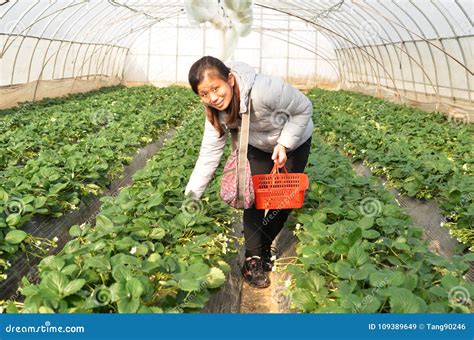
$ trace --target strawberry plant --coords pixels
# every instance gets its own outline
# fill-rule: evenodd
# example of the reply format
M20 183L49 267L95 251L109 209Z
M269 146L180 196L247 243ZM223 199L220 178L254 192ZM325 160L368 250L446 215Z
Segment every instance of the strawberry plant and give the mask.
M202 134L202 128L196 129L201 124L204 113L201 111L179 128L176 134L145 167L134 175L133 185L122 189L116 197L102 197L103 204L94 226L88 224L71 226L70 233L73 237L59 254L43 259L39 266L41 281L35 285L25 281L21 293L25 296L24 303L10 303L7 310L11 312L59 312L63 313L114 312L124 313L147 312L177 312L200 310L213 292L222 285L229 267L225 261L236 252L228 248L236 240L227 235L231 221L229 207L220 200L211 201L206 196L199 203L184 199L184 186L194 166ZM207 190L215 198L219 190L218 180Z
M159 89L151 87L131 88L129 93L119 88L118 93L106 90L105 95L88 97L94 108L102 112L102 105L117 106L120 118L96 124L100 126L95 133L91 130L75 142L65 140L56 147L47 148L39 142L38 154L28 160L22 165L6 165L4 170L0 172L0 204L3 208L0 217L0 267L4 268L0 274L4 277L4 271L9 267L7 260L21 248L24 244L8 242L7 234L20 227L37 213L56 217L62 215L64 211L75 209L84 196L99 194L132 158L138 148L156 138L166 129L175 125L189 114L198 102L193 94L187 89L174 87ZM66 102L64 111L59 104L52 109L58 115L64 115L64 122L70 117L71 130L81 129L81 124L88 118L77 119L72 117L80 115L78 102L72 103ZM64 135L60 132L67 127L56 130L52 129L51 144L57 138L63 141ZM47 106L38 103L40 110L46 110ZM46 133L37 126L40 135ZM84 104L87 111L91 103ZM18 126L17 131L28 126ZM76 108L66 113L71 107ZM44 123L43 128L49 124ZM85 117L90 117L86 112Z
M426 241L422 240L422 230L412 226L410 219L394 201L393 195L385 190L374 177L355 176L350 161L320 140L314 137L313 150L306 172L310 176L312 184L306 198L305 206L297 214L296 234L300 242L297 247L297 261L287 267L294 277L290 286L292 303L295 308L304 312L357 313L431 313L468 312L471 304L469 297L474 295L474 286L464 280L463 276L469 267L467 262L474 259L472 254L445 259L429 251Z
M342 149L356 160L361 159L376 175L384 175L387 179L387 184L400 189L402 193L422 199L437 199L449 222L445 225L451 229L451 234L469 246L473 247L474 197L474 183L472 179L474 174L474 128L472 124L458 125L451 123L442 115L391 103L372 97L343 91L333 92L315 89L307 94L313 101L316 114L315 123L325 141Z

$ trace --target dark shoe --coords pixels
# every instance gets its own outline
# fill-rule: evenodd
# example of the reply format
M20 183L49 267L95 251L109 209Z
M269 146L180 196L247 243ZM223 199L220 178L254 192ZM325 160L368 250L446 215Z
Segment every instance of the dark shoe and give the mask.
M274 265L274 261L277 257L278 256L278 252L277 248L269 246L268 247L264 247L262 250L262 264L263 270L267 272L272 271L272 269Z
M258 288L265 288L270 286L270 281L262 267L262 261L261 257L257 256L253 256L246 259L241 271L243 276L245 280L250 286Z

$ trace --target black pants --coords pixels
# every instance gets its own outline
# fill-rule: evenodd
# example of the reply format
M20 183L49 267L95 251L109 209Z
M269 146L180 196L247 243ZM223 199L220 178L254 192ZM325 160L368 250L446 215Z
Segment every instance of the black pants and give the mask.
M266 216L264 217L265 210L256 210L254 204L252 208L244 209L243 220L246 251L246 257L253 256L260 256L262 248L269 247L281 230L292 209L269 210ZM250 145L248 147L248 158L253 175L270 173L274 165L274 161L271 158L272 154L264 152ZM289 172L302 173L307 163L310 152L311 144L311 137L295 150L287 152L287 161L285 165Z

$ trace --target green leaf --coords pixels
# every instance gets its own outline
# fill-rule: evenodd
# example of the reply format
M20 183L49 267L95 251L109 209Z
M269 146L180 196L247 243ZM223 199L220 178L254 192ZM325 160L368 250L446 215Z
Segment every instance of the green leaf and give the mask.
M34 208L37 209L38 209L44 206L47 200L47 197L41 196L37 197L36 196L34 203Z
M348 261L355 267L359 267L361 266L369 260L369 256L368 255L363 248L359 245L356 245L352 246L348 253Z
M68 296L73 294L80 290L84 285L87 282L83 279L77 279L68 283L63 292L63 296Z
M347 249L349 249L351 247L358 241L362 238L362 229L360 228L356 228L353 232L352 231L348 237L347 236L347 241L345 242L347 245Z
M347 263L342 261L338 261L335 265L334 269L340 278L346 279L350 278L353 273L354 273L354 269Z
M209 274L207 274L207 280L206 278L207 287L212 288L216 288L221 286L225 281L225 275L223 271L219 268L215 267L211 267Z
M364 216L363 219L362 217L358 223L358 225L362 230L366 230L371 228L374 224L374 218L372 217Z
M425 313L427 309L427 306L424 300L419 297L415 295L407 289L403 288L392 287L390 290L390 298L389 298L391 310L389 311L392 313Z
M157 228L153 228L148 236L149 238L153 239L160 240L166 235L166 231L162 228L158 227Z
M98 231L104 234L108 234L112 232L113 232L113 222L107 217L103 215L98 215L96 219L96 227Z
M315 310L317 306L314 298L310 292L310 291L304 289L296 288L291 294L291 296L292 304L298 308L306 312L310 312Z
M162 202L162 195L158 194L154 194L150 199L147 204L147 209L151 209L152 207L159 206Z
M42 284L42 286L46 288L55 295L62 295L65 289L68 284L68 280L66 276L64 274L57 272L53 271L55 272L50 272L43 280L41 284Z
M78 237L81 236L82 232L82 231L79 225L73 225L69 230L69 232L70 236L74 237Z
M68 186L68 183L60 183L56 184L49 189L49 192L52 194L56 194L63 190L64 189Z
M325 283L326 283L324 278L322 276L315 272L313 271L309 271L307 277L308 281L314 291L318 292L324 287Z
M459 285L459 279L450 274L447 274L442 278L441 283L442 286L447 289L450 289L454 287Z
M380 237L380 233L378 231L374 230L364 230L362 234L363 237L367 239L376 239Z
M129 294L134 298L139 298L142 294L144 290L143 286L140 280L136 278L132 278L126 282L126 289Z
M84 259L86 269L87 268L93 268L105 270L110 270L111 268L110 262L106 256L95 256L88 258Z
M5 237L5 241L11 244L18 244L22 242L28 235L27 233L21 230L11 230Z
M8 215L8 217L6 219L7 224L11 227L15 227L19 225L21 220L21 215L17 213L15 213Z
M132 313L136 313L140 305L140 299L138 298L133 298L129 299L127 298L123 298L117 301L118 312L121 313L125 313L127 314Z
M41 267L45 266L51 269L51 270L59 272L64 267L65 263L65 262L62 258L55 256L48 256L41 261Z
M444 298L447 298L448 296L448 290L439 286L432 286L429 290L429 292L436 296Z
M55 312L51 307L47 306L40 306L38 310L39 313L46 314L54 314Z
M196 291L200 290L200 284L196 279L192 278L183 278L178 281L178 287L184 291Z

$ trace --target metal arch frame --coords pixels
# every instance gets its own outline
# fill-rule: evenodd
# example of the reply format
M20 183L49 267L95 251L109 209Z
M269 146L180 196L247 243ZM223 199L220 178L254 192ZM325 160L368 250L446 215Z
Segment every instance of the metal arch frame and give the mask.
M337 24L341 20L335 19L330 17L330 14L337 15L340 11L336 10L329 13L323 18L321 18L321 21L324 21L324 25L331 28L335 31L341 31L352 39L351 43L357 46L356 49L348 48L344 47L343 48L344 44L339 43L339 48L340 50L344 49L346 53L347 52L351 54L351 58L347 60L351 66L351 68L357 70L350 72L354 75L358 75L360 76L365 75L366 79L365 83L369 84L368 77L369 71L368 73L367 64L374 70L373 74L378 74L380 65L379 63L375 69L367 58L367 57L362 54L358 53L358 49L363 50L356 42L362 42L362 40L358 38L358 36L352 34L352 30L345 28ZM371 57L375 59L375 54L371 54L366 48L364 52ZM390 74L383 65L381 68L389 77ZM359 83L364 83L364 81L355 79L354 78L354 82ZM357 59L357 63L353 63L354 55L355 55ZM365 71L366 72L362 72L362 63L364 67ZM328 20L333 20L335 23L329 23ZM368 61L366 62L361 62L361 58ZM308 12L308 10L299 8L298 9ZM377 81L380 81L380 76L378 76ZM347 23L342 20L343 24L348 24ZM344 16L343 13L342 11L341 16ZM396 85L394 82L394 86L396 89ZM340 3L342 6L343 2Z
M38 19L36 19L28 26L24 29L24 31L29 30L38 22L45 19L50 16L54 14L56 12L60 12L71 7L72 7L76 6L81 4L77 4L69 5L66 7L59 9L58 10ZM16 34L12 40L9 45L8 42L9 38L13 35L9 35L5 44L0 53L0 57L1 55L2 57L5 52L18 37L22 37L21 31L20 34ZM36 6L40 3L38 1L36 4L31 7L18 19L18 23L22 21L20 20ZM53 5L51 4L45 8L43 12L43 13L49 9ZM14 7L12 5L12 7L10 9Z
M451 68L448 57L446 53L446 49L442 41L441 42L441 37L438 31L432 22L418 6L411 0L409 0L409 2L427 21L434 31L437 37L437 39L440 43L443 48L444 55L446 62L447 68L448 66L449 82L451 87L453 83L452 79L452 75ZM440 97L439 92L440 82L438 77L437 76L438 97L438 102L440 102ZM452 87L451 88L450 87L451 92L451 96L454 100L454 93ZM443 17L446 21L446 19L443 14ZM435 66L435 70L437 69Z
M430 83L434 90L439 103L438 75L435 66L436 65L433 54L430 46L428 46L430 50L430 55L432 59L433 66L435 74L435 78L436 82L434 83L428 75L422 65L412 58L412 59L419 67ZM409 18L418 29L422 35L423 31L415 20L409 15L405 9L401 8L397 2L393 2L394 5ZM388 21L396 25L401 27L410 33L420 37L419 35L403 26L402 24L398 24L383 15L380 16L384 17ZM371 7L369 9L378 15L381 12ZM427 41L426 38L422 37L423 41ZM426 90L425 92L426 96L428 93ZM407 56L411 57L410 56L407 52ZM420 60L421 63L421 57ZM401 19L396 19L399 20Z
M77 30L74 36L74 38L78 36L81 31L85 28L83 27L89 26L91 22L95 21L95 22L89 29L85 36L86 38L90 31L94 30L99 23L98 16L92 16L88 21L84 22L84 23L81 28ZM64 60L63 69L62 73L64 78L64 76L66 68L66 63L68 59L69 53L71 49L74 44L70 44L68 47ZM109 12L105 12L101 15L103 16L108 15L113 13L117 10L116 9L111 7ZM85 42L80 43L79 41L78 44L84 44ZM73 68L73 74L74 72L74 66ZM77 54L76 57L77 59Z
M13 79L18 58L19 53L22 47L25 40L25 36L20 35L16 35L11 41L8 45L8 41L10 37L9 35L0 55L3 56L10 47L18 37L21 37L21 41L16 51L13 63L10 80L10 84L14 84ZM24 12L22 17L18 21L17 26L21 19L25 17L31 10L40 3L36 3L35 5L31 6L28 10ZM23 30L20 34L24 32L28 33L37 21L35 18L35 21ZM52 6L50 5L45 7L42 13L40 13L38 17L48 10ZM32 57L30 57L29 69L31 68ZM29 72L28 70L27 79L29 79ZM32 56L35 54L33 50Z
M358 50L361 50L365 47L365 51L368 55L370 53L362 43L362 39L358 38L358 34L352 34L353 32L352 28L356 25L352 24L354 21L350 19L351 24L347 24L344 20L349 20L350 16L344 16L343 13L339 13L343 18L339 19L335 18L331 18L329 15L324 18L326 25L328 25L327 21L333 20L335 22L334 24L335 30L339 29L340 30L351 37L356 43L357 39L360 43L354 51L354 53L357 57L359 55ZM364 64L365 73L359 72L360 75L365 75L365 84L371 84L368 80L369 73L365 61ZM380 81L379 66L376 68L372 68L373 74L377 75L377 87L381 86L380 85ZM347 29L342 25L335 25L339 22L341 22L349 27ZM338 11L331 12L335 16L339 15ZM382 70L387 74L389 73L383 66ZM371 55L375 58L375 54L371 46L372 53ZM352 50L352 48L348 48L348 50ZM346 49L345 47L340 49ZM379 53L380 57L381 57L380 52ZM381 58L381 62L383 59Z
M415 61L415 59L411 60L408 56L412 77L413 87L413 91L415 94L415 99L418 100L418 93L415 89L415 82L416 84L415 77L414 68L413 63L421 69L421 64ZM391 26L397 33L403 46L406 46L403 38L399 31L392 22L387 20L387 21ZM423 81L425 90L425 93L427 93L427 87L426 80L431 81L422 70ZM418 55L420 62L422 59L421 54L419 48L417 44L413 43L413 45ZM413 36L411 32L406 30L405 32L408 34L412 41L414 40ZM378 4L389 11L385 4L382 1ZM396 15L393 16L401 25L401 19ZM368 5L369 7L374 8L372 6ZM406 52L408 55L408 50Z
M379 45L370 44L370 45L365 44L361 38L361 44L358 49L367 49L368 46L372 50L372 54L375 56L374 47L377 52L380 58L380 62L385 66L382 70L386 75L388 73L388 69L385 65L381 50ZM390 36L386 30L384 24L382 24L377 20L375 20L372 17L368 16L369 18L364 17L365 12L359 13L359 8L352 7L351 12L359 16L359 18L365 22L368 20L374 20L378 24L388 38ZM395 74L394 65L391 54L386 44L382 44L384 47L390 62L391 73L395 80ZM380 74L379 71L377 66L377 72L374 76L378 77L377 82L377 93L381 84ZM395 86L395 91L399 96L398 88L399 87ZM341 15L344 19L350 17L349 15L343 16L342 12ZM353 20L355 27L358 24L357 20ZM380 38L381 42L384 43L384 39L381 35ZM403 85L403 91L407 91L406 90ZM400 34L396 30L397 35ZM368 80L366 84L370 84Z
M335 65L334 60L329 59L329 57L324 55L323 54L304 46L296 43L291 43L290 40L286 40L293 45L301 48L309 52L314 54L330 64L334 71L339 75L339 71ZM291 39L302 44L306 43L313 46L313 42L307 41L303 39L294 37L291 38ZM285 41L284 39L279 37L270 35L271 34L266 34L266 35L279 40ZM262 26L256 26L256 28L262 30L262 35L264 30L268 30ZM321 48L322 52L326 52L323 48L322 50ZM314 30L315 33L317 33L317 30ZM276 27L274 28L280 28L278 27L274 26ZM282 28L282 30L286 30L284 29Z
M344 78L345 74L357 74L357 72L353 71L355 63L349 58L345 60L348 61L347 65L351 71L347 72L343 72L343 70L342 66L339 61L340 61L340 57L338 56L338 52L343 44L339 41L339 37L337 35L333 36L328 36L329 34L322 32L320 32L331 44L332 45L336 55L338 62L339 75L342 83L344 82ZM309 9L298 7L297 8L297 9L308 13ZM312 22L311 22L307 20L301 20L306 23L312 25ZM352 59L353 57L352 52L350 52L351 56ZM316 31L319 32L318 28ZM286 13L288 15L292 15L290 14ZM267 8L270 9L274 9L272 8ZM294 3L292 6L294 7Z
M39 39L36 43L35 48L36 50L36 47L41 39L45 39L43 37L44 33L49 27L49 25L46 25L42 33L40 34ZM61 29L63 25L67 20L66 18L63 22L63 24L59 25L56 31L57 32ZM43 73L44 68L42 66L42 68L39 78L38 76L38 80L41 80ZM47 54L47 50L43 58L43 62L42 65L45 65L45 61L48 53ZM48 50L51 45L53 40L50 40L47 49ZM68 18L69 18L78 12L76 11L70 14ZM30 72L28 75L28 83L30 80ZM58 11L57 15L61 15L59 14L63 13ZM53 66L53 78L54 76L54 64ZM31 67L32 61L31 63L30 61L30 69ZM34 56L34 51L33 54ZM33 61L33 56L32 59Z
M339 66L341 82L345 74L352 74L354 75L362 73L355 71L356 66L361 64L354 62L355 58L352 52L348 50L349 55L350 53L351 58L347 58L348 64L350 71L348 72L343 72L340 64ZM337 53L338 49L340 49L343 44L338 39L343 37L333 30L332 31L336 37L332 36L327 40L336 42L336 46L334 46L335 53L339 61L340 59ZM315 23L310 20L304 19L297 16L293 13L289 13L283 12L287 15L293 16L305 22L313 25ZM296 7L296 9L301 11L308 12L309 10L300 7ZM269 9L279 11L274 8L265 7ZM322 31L321 33L326 36ZM359 59L358 55L357 57L358 61ZM330 31L332 30L327 29ZM350 39L345 39L348 40Z
M334 64L334 60L332 60L326 57L319 53L315 50L311 50L310 48L298 44L284 39L277 36L274 36L267 33L263 33L265 29L261 26L256 26L256 28L262 31L262 34L273 38L279 40L283 41L287 41L291 45L296 46L316 55L317 56L321 57L321 59L327 62L328 62L335 72L339 75L339 71ZM302 42L301 39L300 42ZM297 39L292 39L295 40Z
M347 51L351 54L351 58L349 60L353 71L351 72L353 76L357 75L362 76L363 74L367 75L368 71L367 70L367 63L361 61L365 60L364 56L359 54L352 50L348 49ZM320 19L323 26L331 28L335 32L339 33L341 31L347 36L351 39L350 42L357 46L356 40L357 42L356 36L352 35L352 32L341 27L336 23L332 23L327 20L328 16ZM337 39L338 44L340 50L344 44ZM354 79L355 82L363 82L362 79L358 80ZM365 69L365 73L361 71L363 65ZM357 58L357 62L353 61ZM337 11L333 11L332 14L333 14ZM370 66L370 61L368 63Z
M77 44L81 45L85 43L82 42L71 42L68 49L64 59L63 69L62 74L62 78L64 78L65 68L71 46ZM54 76L57 58L62 48L62 44L64 41L60 39L56 40L61 42L60 46L54 55L55 57L55 62L53 68L53 78L55 77ZM40 80L44 71L45 67L49 61L53 56L52 54L52 56L43 62L42 69L40 73L38 81L39 80ZM38 89L39 83L40 82L38 82L35 87L34 95L33 98L36 98L36 94ZM85 23L85 25L86 25L93 20L97 18L97 16L93 16L90 20ZM73 39L78 35L81 30L78 30L74 36ZM66 22L66 20L64 20L60 27L62 27ZM70 33L69 32L73 26L71 26L67 31L66 33ZM80 15L76 21L82 18ZM95 45L99 43L87 43L89 44L93 44ZM58 29L55 34L57 34L59 30L60 29ZM80 3L83 4L85 3ZM88 12L83 12L86 13Z
M394 23L395 25L400 26L407 31L409 31L422 40L431 46L439 50L451 58L468 72L472 75L474 75L474 72L467 68L467 66L463 64L463 63L446 51L445 51L438 46L434 44L433 44L425 37L420 35L415 32L411 31L407 28L400 24ZM419 26L413 18L404 10L399 7L397 2L393 2L399 8L411 19L413 23L415 23L420 32L424 35L423 30L421 30ZM391 21L391 20L377 10L372 9L377 15Z
M99 32L102 27L106 26L109 30L116 27L113 25L119 25L120 27L126 24L127 25L132 22L136 16L128 16L128 12L124 12L121 18L112 23L108 22L101 27L96 29L100 22L95 16L94 20L96 20L94 26L87 30L86 36L93 32ZM79 60L79 53L76 53L73 65L73 76L75 73L77 61ZM101 37L105 34L103 33L97 37L97 40L102 42L101 47L107 44L102 41ZM87 43L86 50L84 56L86 56L91 45ZM90 40L93 41L95 40L96 36L91 36ZM81 42L79 50L86 44L82 43ZM98 46L93 46L93 52L97 47ZM83 64L80 70L82 73ZM112 9L117 10L116 7ZM117 29L118 32L122 32L121 31ZM110 12L113 13L114 11Z
M28 28L29 30L31 25L29 27L25 27L25 29L21 32L18 34L14 34L15 38L13 38L11 44L10 42L10 46L8 43L12 35L8 34L7 39L0 52L0 58L3 58L4 55L8 49L17 37L22 35L21 34ZM28 12L33 8L39 4L37 3L33 5L29 8L29 9L25 11L19 19L18 19L16 24L13 29L15 29L21 21L22 18L27 15ZM15 3L5 12L4 16L11 10L15 7Z
M401 65L402 57L403 52L407 55L409 61L410 69L410 75L411 73L413 87L415 86L415 82L413 66L414 58L409 54L407 50L404 51L403 48L402 47L398 47L400 51L400 55L397 53L397 46L396 43L389 39L386 40L381 38L382 44L385 48L390 61L391 68L394 75L395 75L394 64L387 46L387 41L393 49L397 56L399 65ZM403 45L404 43L400 31L393 25L391 21L385 19L385 22L390 25L390 26L399 38ZM406 83L403 79L403 71L401 71L401 77L402 87L405 94L407 91L406 87ZM380 49L380 45L375 45L379 51ZM390 35L385 31L387 33L387 37L390 38ZM372 7L370 4L366 4L367 6ZM383 5L381 1L379 5ZM420 69L423 66L419 65ZM426 73L422 71L423 75ZM376 22L380 25L379 21ZM427 79L431 82L429 78ZM380 26L383 27L384 25ZM359 10L359 8L356 9Z
M108 51L114 49L108 44L104 44L99 47L99 51L96 51L97 46L94 47L89 57L87 57L89 46L88 47L85 54L84 53L84 58L82 64L81 63L78 73L82 74L85 65L89 62L89 71L92 64L93 57L97 57L96 69L103 69L105 62L104 62L107 58L110 59L109 53L113 53ZM135 21L135 25L142 21L147 22L150 20L146 18L142 18ZM105 52L101 63L100 61L99 63L101 52ZM121 25L127 25L131 22L127 21ZM129 33L124 31L122 35ZM77 57L74 66L75 66L78 59Z
M436 86L431 80L425 71L421 64L418 63L408 52L397 46L394 42L390 40L384 41L385 39L381 38L382 44L386 49L388 58L389 58L392 70L392 74L395 75L393 68L393 61L386 45L387 41L395 49L393 50L399 49L401 53L405 53L410 60L410 65L413 61L419 66L423 73L430 82L431 85L436 93L437 89ZM397 35L401 38L400 32L397 30L387 18L384 18L394 29ZM403 89L406 93L405 83L402 78ZM383 27L382 23L378 20L374 20L382 27ZM394 90L398 93L398 88L395 86ZM386 31L384 30L388 37L390 37ZM361 14L360 17L366 20ZM378 45L374 45L378 48L381 47ZM412 77L414 78L413 70L412 72ZM368 46L373 46L372 44ZM368 6L370 5L365 4ZM362 12L365 13L367 12ZM380 52L379 53L381 56Z
M433 1L433 6L437 9L447 22L453 34L454 38L451 38L456 41L458 47L463 59L463 63L466 64L466 59L464 51L459 41L459 37L456 34L454 27L443 11L439 8L437 3ZM472 102L470 83L468 74L466 72L466 81L468 98L469 102ZM451 88L453 91L453 83L451 78ZM458 7L462 8L458 3L456 0L455 2L458 6ZM456 98L456 97L453 94L452 96L455 102ZM438 4L445 8L441 3ZM442 41L442 39L439 40Z
M348 39L337 32L336 30L328 28L327 23L323 26L316 23L308 19L302 17L293 13L289 13L289 14L307 22L313 25L318 26L338 36L347 42L351 45L353 45L358 48L362 51L370 58L374 59L375 62L384 70L387 75L392 81L394 88L397 89L396 83L390 74L385 68L383 64L382 64L372 55L368 51L361 49L355 42ZM348 52L352 54L352 51L348 48L343 48ZM361 72L352 72L355 74L361 74ZM339 43L340 49L342 49L342 45ZM368 64L373 68L372 64L369 62ZM357 60L359 60L359 56L355 54L357 56ZM348 34L352 37L353 38L352 34ZM277 9L272 9L279 11L281 11ZM361 62L359 61L359 66Z
M466 76L466 80L467 84L469 101L472 101L470 90L469 76L474 74L467 66L465 52L453 27L453 23L439 7L445 7L440 2L439 6L435 3L431 4L442 16L450 28L454 35L453 39L457 40L457 45L462 56L462 61L449 53L438 31L431 20L426 15L412 0L408 2L414 8L423 16L434 31L441 46L436 45L425 36L424 32L416 22L413 17L402 8L400 8L398 3L394 3L416 26L419 30L420 34L414 32L403 26L399 16L394 16L394 18L388 18L381 13L367 2L360 3L359 1L353 3L357 7L357 13L361 18L363 14L366 15L371 12L366 10L369 6L370 10L378 15L372 19L382 18L386 20L401 39L400 30L395 28L395 26L400 27L407 32L412 39L415 48L421 61L420 45L413 39L413 35L420 37L427 45L431 55L436 81L436 88L432 83L423 66L420 66L412 56L414 54L407 51L409 50L397 46L395 41L389 38L391 46L395 49L401 49L399 61L403 52L410 58L410 65L413 83L413 87L416 84L413 69L415 63L419 66L422 71L423 77L430 81L435 91L439 102L439 93L440 79L437 71L432 48L436 48L442 52L445 57L448 68L449 79L451 87L451 97L455 100L453 85L453 72L450 58L467 71ZM374 58L378 65L376 70L377 80L380 86L380 71L379 66L388 76L389 74L385 68L381 52L382 47L375 44L364 46L356 45L358 39L354 39L351 31L344 33L350 37L352 41L337 32L344 29L336 24L337 29L332 31L327 28L331 27L328 22L324 25L320 25L314 22L307 20L289 12L288 13L271 7L265 6L266 8L287 14L289 18L294 17L309 23L314 26L318 27L323 30L323 34L329 38L329 42L333 41L339 45L342 50L341 40L356 46L345 48L345 55L347 51L354 59L354 53L358 61L359 71L362 67L359 57L363 59L367 59ZM98 48L102 54L104 48L108 44L102 40L112 32L111 27L107 30L100 32L95 32L94 37L99 39L100 43L88 42L78 42L80 51L85 43L87 45L87 49L84 55L84 59L87 59L91 45L95 45L91 56L96 54L95 50ZM9 83L13 83L14 71L16 67L19 52L27 36L17 34L13 39L11 34L7 38L6 44L3 47L1 54L3 55L17 38L22 40L14 58L12 71ZM124 43L124 47L114 47L108 46L108 49L112 49L112 53L107 50L101 63L96 65L96 70L103 70L108 61L107 72L110 65L111 54L116 50L116 55L122 50L126 51L131 47ZM61 42L57 52L47 59L50 60L52 56L55 56L55 62L53 66L53 79L56 72L56 64L59 52L65 40L55 39L49 39L42 37L47 30L49 26L46 26L43 30L39 39L49 40L49 47L55 41ZM75 6L85 4L83 2L79 3L71 3L66 7L55 11L35 21L22 31L27 32L39 21L53 15L57 16L59 12ZM31 52L30 64L28 69L27 80L31 79L32 61L37 53L36 48ZM37 3L26 9L20 17L23 18L40 4ZM383 44L387 52L388 57L391 62L392 72L392 76L396 75L393 69L394 66L391 54L388 51L387 45ZM43 67L39 79L41 79L46 64L45 62L48 55L48 51L46 51L43 58ZM70 49L77 42L70 42L69 49L65 58L65 65L69 55ZM464 14L470 20L463 8L458 1L454 1L459 8ZM43 10L41 15L51 8L54 5L50 4ZM375 48L381 58L381 65L376 58ZM402 74L402 81L404 90L406 91L405 87L406 81ZM348 59L351 68L356 67L352 64L356 61ZM78 60L78 52L74 63L73 74L75 71L75 66ZM335 14L345 18L345 12ZM126 39L122 42L127 42L135 41L135 39ZM428 94L426 82L424 80L425 93ZM91 18L90 22L100 16L96 15ZM89 75L92 66L90 62L88 70ZM69 19L79 11L76 11L67 18ZM64 64L62 77L64 78L65 66ZM379 5L386 8L384 4L380 1ZM290 12L292 4L290 2L288 5ZM38 39L34 47L37 47L39 43ZM67 20L64 20L60 27L64 25ZM128 23L136 21L132 18ZM368 71L366 73L366 80L368 80ZM396 87L394 79L390 77L395 86ZM83 63L80 69L84 68L85 64ZM369 53L368 48L370 47L372 53ZM405 40L400 39L403 45ZM336 58L339 54L336 49ZM340 70L339 74L342 78L342 73ZM327 17L322 19L328 21ZM376 20L379 24L382 21ZM103 4L99 2L98 6ZM10 11L13 6L7 10ZM355 52L350 51L352 48ZM361 73L360 71L353 74ZM20 18L16 26L21 20ZM115 69L115 61L113 67ZM370 62L368 66L372 66ZM316 32L320 31L317 28ZM74 35L79 35L79 32ZM367 70L367 65L364 64ZM414 91L415 95L418 92ZM361 10L362 14L358 12ZM101 46L99 49L97 45ZM142 20L136 20L139 22Z
M119 22L123 20L124 21L118 24L120 27L126 25L127 25L132 22L133 23L135 19L135 16L129 17L128 16L128 11L125 16L119 20L117 20L114 24L110 25L108 29L112 29L113 26ZM76 66L81 56L77 53L76 53L73 66L73 76L76 72ZM108 43L104 43L99 46L94 46L92 51L91 56L95 54L96 47L97 49L98 47L100 51L99 54L100 54L103 48ZM86 60L91 46L92 45L88 44L86 46L86 50L84 53L83 60ZM78 72L80 77L82 77L83 67L84 69L85 62L83 62ZM85 44L81 44L79 48L80 51L84 45ZM87 32L95 32L92 29ZM87 60L92 61L92 57ZM117 29L118 32L121 32L121 30ZM99 23L99 21L96 22ZM96 30L99 31L99 29Z
M336 54L336 48L340 46L339 42L338 37L332 38L328 38L327 35L321 32L317 29L314 31L325 36L328 42L332 47ZM275 11L274 7L270 7L266 6L267 7L260 7L261 19L263 22L263 18L264 10ZM281 12L282 14L296 18L301 21L311 25L311 26L315 26L310 23L300 19L295 16L285 12ZM339 74L341 77L341 71L339 68ZM291 5L294 6L294 5L295 4Z
M146 24L143 25L143 27L139 27L139 28L132 32L131 36L132 36L136 33L148 28L156 24L156 22L154 21L150 23L151 22L146 22L150 20L146 18L145 18L141 20L145 20ZM116 35L114 39L121 39L123 35L127 35L130 33L128 32L123 32L122 34L117 37ZM102 45L102 48L107 47L109 50L111 47L109 44L109 42L107 42ZM92 58L95 53L95 50L89 57L89 59ZM85 59L81 68L82 70L83 65L88 61ZM165 18L160 19L163 20L167 18ZM107 50L106 55L108 52ZM129 49L129 48L130 47L126 48Z
M182 13L173 13L172 15L167 17L161 18L154 18L152 22L150 23L150 27L156 24L157 22L165 20L169 18L178 16ZM146 22L151 20L147 18L142 18L141 20ZM129 49L131 45L131 41L128 45L127 49ZM106 46L110 45L108 43L103 45L102 44L102 49L105 45ZM83 69L84 63L83 64L81 67L81 71ZM125 30L123 34L127 34L129 32L125 32ZM128 25L130 23L128 22L124 23ZM94 52L90 55L92 56L95 52ZM135 39L132 40L135 41ZM139 19L138 22L140 21ZM107 52L106 55L108 52L107 50Z
M71 24L69 28L64 34L64 36L67 36L73 27L75 27L76 23L80 21L83 17L87 15L87 11L84 11L82 15L79 15L75 21ZM55 58L53 65L54 70L56 70L57 61L60 51L62 48L62 42L63 44L62 40L61 43L56 53ZM67 54L66 54L63 66L63 70L62 77L64 77L65 65L65 64L69 50L68 50ZM102 5L98 3L93 9L97 8ZM89 23L94 17L93 17L86 23ZM66 23L66 20L61 26ZM72 43L68 46L70 46L74 43ZM53 77L54 79L54 74Z

